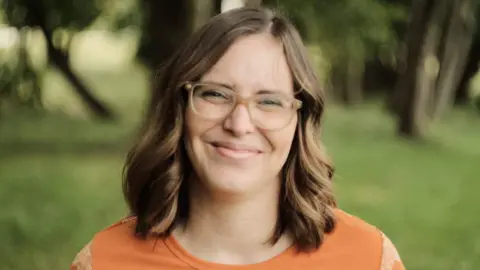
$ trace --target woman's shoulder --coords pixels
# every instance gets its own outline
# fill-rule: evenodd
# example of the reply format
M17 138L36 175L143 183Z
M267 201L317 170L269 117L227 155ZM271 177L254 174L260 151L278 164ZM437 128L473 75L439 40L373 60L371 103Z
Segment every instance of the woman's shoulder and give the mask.
M341 209L334 209L334 213L336 220L336 226L334 232L331 234L344 238L349 238L353 235L360 240L361 239L371 242L373 240L380 240L381 232L378 228L357 216L351 214Z
M150 250L151 246L149 241L143 241L135 236L136 217L128 217L118 221L111 225L96 233L90 241L77 253L71 266L71 270L92 270L93 258L113 258L124 255L130 254L136 250Z
M378 265L380 270L396 270L404 269L398 251L388 236L383 231L362 219L356 216L350 214L340 209L335 209L336 225L335 229L326 237L323 250L327 249L336 250L342 250L342 253L349 253L351 259L356 259L364 264L369 261L373 265Z

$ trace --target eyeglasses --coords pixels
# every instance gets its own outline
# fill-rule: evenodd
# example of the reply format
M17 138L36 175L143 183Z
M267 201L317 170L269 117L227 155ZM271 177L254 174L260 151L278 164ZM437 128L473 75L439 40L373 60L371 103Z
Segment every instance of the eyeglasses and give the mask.
M288 125L292 120L297 110L301 108L302 102L299 100L282 93L275 93L257 94L248 98L243 98L231 89L221 85L210 83L200 83L186 82L182 87L189 92L189 101L193 112L202 117L212 120L218 120L223 119L232 113L239 104L246 106L251 120L257 127L267 130L272 130L281 129Z

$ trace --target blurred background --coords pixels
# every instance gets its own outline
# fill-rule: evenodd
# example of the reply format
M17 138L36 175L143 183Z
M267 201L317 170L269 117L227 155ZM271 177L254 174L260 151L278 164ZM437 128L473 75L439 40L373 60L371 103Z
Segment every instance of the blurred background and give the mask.
M53 0L0 0L0 269L10 270L37 269L67 269L76 254L96 232L125 216L127 212L121 193L121 174L125 155L134 138L154 81L155 69L178 45L181 41L210 17L229 9L244 5L263 5L280 9L294 21L304 38L329 97L323 139L336 165L335 189L341 208L377 226L396 244L408 270L480 269L480 112L480 78L477 73L480 53L479 5L476 0L338 0L334 1L300 0L243 1L239 0L91 0L75 1Z

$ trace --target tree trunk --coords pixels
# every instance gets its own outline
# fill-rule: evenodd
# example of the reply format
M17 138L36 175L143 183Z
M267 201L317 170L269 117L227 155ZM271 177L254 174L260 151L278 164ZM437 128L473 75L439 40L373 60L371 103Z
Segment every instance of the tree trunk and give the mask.
M193 27L195 31L196 30L198 29L206 23L210 18L216 14L216 6L215 0L206 0L202 1L196 1L194 2L195 10L193 17L194 17Z
M331 78L332 80L333 92L339 101L340 102L345 105L353 105L358 104L362 101L363 97L363 73L364 69L363 62L359 62L349 57L344 63L338 64L332 68L332 73Z
M156 89L156 78L162 74L158 74L159 67L168 60L168 59L181 44L189 36L193 29L193 16L195 8L194 3L190 0L163 1L153 0L143 0L144 22L141 41L137 56L142 63L151 71L150 80L150 85L151 95L153 95Z
M96 116L100 118L113 118L113 113L104 105L91 94L89 90L76 75L70 67L68 60L68 55L56 48L53 43L53 33L47 26L46 14L43 3L39 0L25 0L25 6L27 9L27 18L41 29L45 37L47 45L47 51L49 60L61 71L72 84L77 94L81 97L83 102L87 105Z
M350 53L347 62L347 72L345 75L346 85L345 89L344 98L345 103L349 105L355 105L360 103L363 99L363 81L365 69L365 59L361 53L355 52L357 53Z
M49 34L44 32L45 36L46 36L49 58L52 62L64 75L72 84L77 93L81 98L84 103L92 110L97 117L107 119L113 118L113 113L107 107L97 100L86 86L76 75L71 68L68 62L68 55L59 50L52 45Z
M425 105L420 102L425 93L420 93L420 89L418 83L418 71L419 67L423 68L422 53L424 42L426 35L428 22L430 17L430 11L433 6L433 0L414 0L412 4L412 13L408 30L407 31L407 50L406 67L400 75L397 82L396 88L391 100L393 108L399 119L398 126L398 133L403 136L410 137L422 137L422 124L423 117L422 112Z
M262 4L262 0L245 0L245 7L252 7L256 8L261 6Z
M220 14L222 11L222 6L223 0L214 0L214 13L216 14Z
M421 61L419 64L417 71L417 101L418 105L416 109L416 113L421 119L422 126L425 126L427 122L428 111L434 106L433 102L436 84L439 72L439 52L441 44L444 24L448 14L448 0L436 0L430 17L421 55Z
M472 0L457 0L451 2L452 6L452 13L446 36L444 54L442 58L441 67L437 84L436 93L436 97L432 113L433 118L437 119L443 116L454 104L455 92L458 87L467 63L467 58L472 42L474 32L475 20L474 4Z
M365 63L365 70L364 74L363 83L364 95L367 96L391 95L395 86L395 81L397 81L398 74L393 66L386 64L382 63L380 59L376 58L372 60Z
M363 83L365 68L365 59L363 51L357 46L353 46L345 48L345 53L337 57L333 61L331 76L331 80L333 88L333 93L342 104L347 105L352 105L359 104L363 98Z
M333 98L339 102L344 104L344 93L346 92L345 87L346 89L345 77L344 72L345 74L345 67L339 63L333 63L330 74L330 80L329 87L328 91Z
M469 89L469 85L471 81L476 74L478 70L480 61L480 37L477 36L475 39L470 51L468 57L467 56L468 61L458 87L456 91L455 103L458 105L466 105L470 100Z
M406 31L404 40L405 40L404 48L398 53L402 55L400 58L401 61L397 71L398 73L394 88L391 95L387 96L386 103L387 110L397 116L401 114L403 109L411 98L413 91L416 78L416 68L419 61L419 57L423 43L424 33L426 30L427 12L431 5L428 0L413 0L412 2L409 22Z
M188 36L191 32L193 27L193 23L192 19L195 8L191 0L162 1L154 0L143 0L144 19L144 29L138 57L143 63L153 71L163 64L174 51Z
M41 89L38 75L31 65L31 60L27 48L27 37L29 29L25 28L19 30L19 62L17 67L18 69L18 80L15 85L15 99L18 105L25 106L32 109L39 110L43 108L42 101Z

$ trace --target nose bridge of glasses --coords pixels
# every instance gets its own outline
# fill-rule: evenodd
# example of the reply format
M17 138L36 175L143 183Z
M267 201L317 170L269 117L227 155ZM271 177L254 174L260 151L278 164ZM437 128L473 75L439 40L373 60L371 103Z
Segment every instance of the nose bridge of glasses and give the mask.
M252 103L258 98L254 95L250 96L242 96L237 94L236 96L235 94L235 102L233 102L230 115L231 114L232 114L240 108L239 104L240 105L244 105L243 106L245 109L249 119L251 122L256 121L253 119L255 114L252 110L255 110L255 105Z
M249 105L254 98L254 96L247 97L239 96L241 95L236 95L236 99L235 104L234 103L235 108L239 106L237 105L243 105L247 108L249 108Z
M233 99L231 103L231 108L229 113L225 117L231 121L233 120L236 124L242 127L246 124L245 120L247 120L251 125L260 127L261 128L269 130L274 130L282 127L289 123L294 116L284 112L279 115L273 116L271 111L268 113L263 113L261 109L257 109L255 102L258 102L259 97L255 95L249 96L242 96L237 93L233 95ZM265 119L265 116L272 117L271 119ZM242 106L238 105L243 105L244 109L242 114Z
M243 97L237 94L233 103L232 102L232 107L229 114L228 113L227 117L238 117L238 112L239 108L241 112L241 106L239 105L243 105L246 114L249 121L251 122L253 121L252 117L251 106L251 102L256 97L252 96L248 97Z
M231 105L232 107L230 113L231 114L232 114L240 108L240 105L243 105L245 108L249 116L250 114L250 102L251 98L247 97L243 97L239 95L236 95L234 101Z

